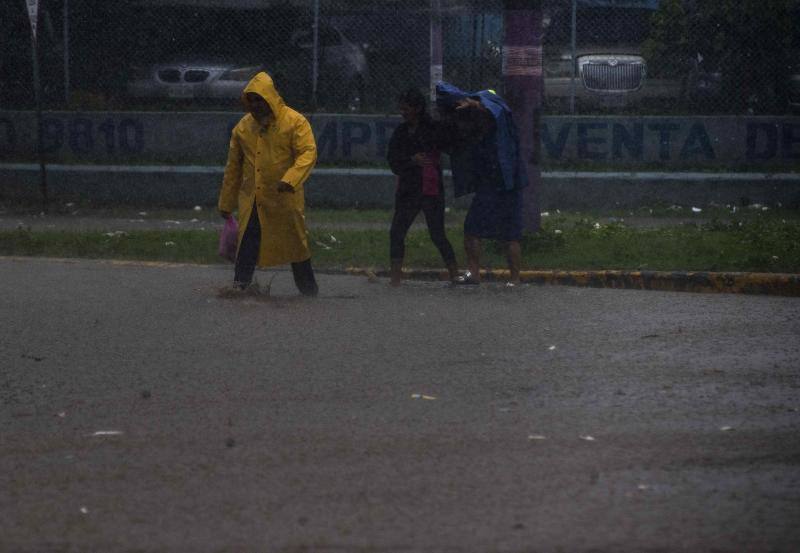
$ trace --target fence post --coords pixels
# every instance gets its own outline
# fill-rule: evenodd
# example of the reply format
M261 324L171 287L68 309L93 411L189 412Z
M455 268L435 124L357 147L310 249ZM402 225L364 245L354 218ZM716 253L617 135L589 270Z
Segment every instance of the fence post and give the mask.
M31 27L33 78L36 112L37 134L37 150L40 168L40 189L42 196L42 202L43 212L47 212L48 208L48 199L46 169L44 158L43 139L42 104L42 98L37 35L38 13L39 4L38 0L26 0Z
M314 0L313 12L313 46L312 69L312 107L315 112L317 110L318 102L318 86L319 64L319 0Z
M69 48L69 0L63 0L63 32L64 54L64 93L65 103L68 107L70 99L70 76L69 61L70 57Z
M575 112L576 81L577 65L576 55L577 47L577 0L572 0L571 25L571 70L570 93L570 114L574 116Z
M431 0L430 7L430 95L431 101L435 101L435 87L437 82L443 80L443 60L442 27L441 0Z
M538 198L541 179L540 170L540 139L539 128L543 86L542 57L542 11L541 0L504 0L504 28L503 63L502 68L505 99L511 108L520 138L520 154L526 163L530 185L524 191L524 224L526 233L539 231L541 221Z

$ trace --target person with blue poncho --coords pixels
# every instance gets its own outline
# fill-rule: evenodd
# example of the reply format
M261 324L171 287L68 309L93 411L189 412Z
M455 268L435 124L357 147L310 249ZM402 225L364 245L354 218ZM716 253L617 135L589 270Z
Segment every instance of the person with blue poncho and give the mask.
M491 90L467 93L448 83L441 82L436 85L436 103L443 120L446 140L445 149L450 155L455 197L475 193L464 222L464 244L469 271L457 281L461 284L480 284L481 239L491 239L505 243L511 284L519 283L521 253L520 242L523 230L523 189L529 184L525 163L521 156L518 133L509 107L501 97Z

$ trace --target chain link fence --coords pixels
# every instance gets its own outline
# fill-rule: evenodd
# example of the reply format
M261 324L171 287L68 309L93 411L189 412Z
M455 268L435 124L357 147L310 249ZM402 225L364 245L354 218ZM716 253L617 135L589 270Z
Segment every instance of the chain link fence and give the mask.
M396 94L411 85L423 89L430 87L431 22L440 16L444 79L470 90L489 88L502 90L503 6L500 0L313 1L229 0L41 0L38 32L44 108L49 109L87 110L236 110L243 85L259 69L270 71L288 104L307 112L394 113ZM800 0L739 1L671 0L542 0L542 28L545 113L554 114L785 114L800 111ZM5 0L0 6L0 109L30 109L33 105L31 40L25 0Z

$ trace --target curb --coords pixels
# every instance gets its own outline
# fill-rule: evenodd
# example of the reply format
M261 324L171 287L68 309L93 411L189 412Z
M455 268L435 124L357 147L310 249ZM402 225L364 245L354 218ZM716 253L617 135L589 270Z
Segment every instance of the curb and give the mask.
M519 272L522 283L559 285L600 288L706 293L722 293L800 297L800 274L739 272L630 271L610 270L587 271L527 270ZM161 268L204 267L222 267L222 264L206 264L110 259L99 258L91 261L114 266L132 266ZM344 269L314 269L321 274L345 274L370 278L389 277L389 271L384 269L373 270L368 268L350 267ZM447 271L431 269L411 269L403 272L407 280L433 281L448 281ZM37 259L70 264L88 260L83 258L57 258L30 256L0 256L0 260L22 262ZM481 270L482 279L489 282L502 282L508 278L508 270Z
M604 270L590 271L529 270L519 273L522 283L560 285L601 288L705 293L723 293L768 295L794 297L800 297L800 274L732 272L636 271ZM412 280L443 281L448 279L446 271L413 269L404 272L405 278ZM389 271L384 270L375 271L363 268L347 268L347 274L370 277L389 277ZM508 278L508 270L481 270L482 278L488 281L502 281Z

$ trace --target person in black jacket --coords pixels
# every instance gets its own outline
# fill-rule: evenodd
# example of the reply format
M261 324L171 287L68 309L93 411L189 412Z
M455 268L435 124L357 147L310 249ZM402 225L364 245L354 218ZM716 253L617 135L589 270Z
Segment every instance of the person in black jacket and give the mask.
M388 160L391 170L398 176L394 213L390 233L391 286L400 286L402 279L402 268L405 250L405 239L409 228L420 211L424 213L431 239L438 249L447 268L451 282L457 278L458 270L454 251L446 236L444 222L445 204L437 125L427 113L427 101L418 89L409 89L399 97L399 110L404 122L395 129L388 146Z

